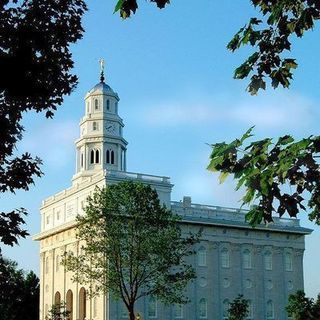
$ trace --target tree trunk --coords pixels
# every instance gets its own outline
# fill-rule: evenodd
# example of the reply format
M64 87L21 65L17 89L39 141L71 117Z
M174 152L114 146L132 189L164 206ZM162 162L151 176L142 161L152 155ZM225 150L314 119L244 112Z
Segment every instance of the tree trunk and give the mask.
M135 320L134 305L135 304L130 304L128 308L129 315L129 319L131 320Z

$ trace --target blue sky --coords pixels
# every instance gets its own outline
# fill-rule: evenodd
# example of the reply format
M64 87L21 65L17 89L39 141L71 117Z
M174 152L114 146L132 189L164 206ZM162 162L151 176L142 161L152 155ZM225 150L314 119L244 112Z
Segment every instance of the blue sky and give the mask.
M27 221L30 234L38 233L40 226L39 208L41 200L69 186L75 167L75 152L73 143L79 133L78 122L84 111L83 99L86 92L98 82L99 74L98 60L102 57L106 60L107 83L120 95L119 111L126 125L124 134L129 143L127 163L129 171L170 176L174 186L172 200L180 200L185 195L191 195L193 202L235 207L239 206L238 198L242 195L234 193L235 182L230 179L223 185L218 185L217 177L205 171L210 151L207 144L236 138L254 124L256 138L260 138L291 134L298 138L312 134L319 134L318 125L320 118L320 81L318 55L320 34L318 30L306 34L303 40L296 41L291 56L298 58L299 66L290 90L274 90L270 88L253 98L245 90L247 82L232 79L234 68L240 64L249 52L246 48L234 54L226 51L226 45L233 35L255 12L249 1L175 0L163 11L144 1L140 1L140 8L136 15L123 22L116 14L112 14L115 1L91 0L84 20L85 34L83 39L72 48L75 65L74 71L79 77L79 86L65 101L53 120L46 120L44 115L32 113L25 116L24 123L26 131L23 141L18 146L18 152L29 151L43 159L45 176L37 180L28 192L19 192L15 195L1 195L1 209L8 210L21 206L27 208L30 213ZM301 213L302 224L315 230L306 240L305 266L305 288L308 295L315 296L320 290L318 245L320 238L320 229L307 221ZM38 271L38 245L29 238L20 242L20 246L3 250L7 256L18 261L21 267Z

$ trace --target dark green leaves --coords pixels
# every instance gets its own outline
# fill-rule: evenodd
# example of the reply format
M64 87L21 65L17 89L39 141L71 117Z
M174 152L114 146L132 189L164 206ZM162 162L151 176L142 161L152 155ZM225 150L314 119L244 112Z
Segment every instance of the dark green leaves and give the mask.
M253 226L263 221L268 222L272 221L272 213L277 213L280 217L286 213L291 217L296 217L300 211L310 207L309 219L320 225L320 168L317 161L320 151L320 137L314 136L297 141L288 135L279 138L276 143L269 138L247 144L247 139L251 137L252 127L241 138L233 141L229 144L224 142L212 145L211 159L207 169L214 172L219 171L221 184L228 175L232 175L237 181L236 189L244 188L245 194L242 199L243 205L250 205L256 203L248 213L246 218ZM306 193L310 193L310 199L306 205L304 199Z
M252 0L253 5L259 9L262 15L263 20L256 18L251 18L248 24L241 28L235 35L226 47L233 52L243 46L249 45L254 48L255 52L242 64L235 71L234 78L239 79L243 79L250 76L250 81L247 89L252 95L257 94L260 89L265 89L267 80L269 79L273 88L277 88L280 84L283 88L288 88L293 77L292 71L297 68L298 65L294 59L284 57L284 53L290 51L291 47L292 36L302 37L305 31L312 29L316 20L320 19L320 7L318 1L300 0L293 1L281 0L277 1L257 0Z

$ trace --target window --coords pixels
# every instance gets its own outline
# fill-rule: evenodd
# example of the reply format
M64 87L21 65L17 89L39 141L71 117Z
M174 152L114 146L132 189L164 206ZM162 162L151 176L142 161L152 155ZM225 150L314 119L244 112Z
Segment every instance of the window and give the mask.
M266 318L269 319L274 319L274 305L272 301L270 299L267 303L266 308Z
M243 268L246 269L251 269L251 263L252 259L251 258L251 254L250 250L247 249L243 251L242 258Z
M265 270L272 270L272 253L270 251L266 251L268 252L265 252L264 257L264 262Z
M114 152L112 149L111 154L111 164L114 164Z
M174 307L174 318L178 319L182 319L183 317L183 306L180 304L175 304Z
M86 316L86 292L85 288L82 287L79 292L79 320L85 320Z
M207 318L207 302L205 298L201 298L203 299L200 299L199 304L199 317L202 318Z
M285 255L285 270L288 271L292 271L293 269L293 267L292 254L288 252L286 252Z
M109 163L110 163L110 152L111 151L107 150L106 155L106 162Z
M72 320L73 318L73 294L71 290L68 290L66 296L66 309L69 313L69 320Z
M204 247L200 247L199 251L198 249L198 255L197 253L198 259L198 266L206 266L206 249Z
M83 167L84 161L84 157L82 152L81 155L81 162L80 160L81 164L81 167Z
M95 120L92 124L92 127L93 131L97 131L98 129L98 124Z
M99 108L99 103L98 99L95 99L94 106L95 104L95 110L98 110Z
M87 113L89 113L89 107L90 105L88 101L86 104Z
M224 248L221 252L221 266L224 268L229 268L230 262L229 252L228 249Z
M110 102L111 101L107 100L107 110L110 110Z
M57 291L55 294L54 300L54 304L57 306L59 306L61 303L61 296L60 292Z
M100 159L99 154L99 150L96 150L95 153L95 163L97 163L97 165L100 161L99 157Z
M90 155L90 163L93 164L94 164L94 150L91 150Z
M227 319L229 315L229 300L227 299L226 298L223 302L223 319Z
M157 302L155 298L154 297L150 297L149 299L148 308L148 317L151 318L156 318L157 316Z
M248 300L248 314L247 319L252 319L253 317L253 305L251 300Z

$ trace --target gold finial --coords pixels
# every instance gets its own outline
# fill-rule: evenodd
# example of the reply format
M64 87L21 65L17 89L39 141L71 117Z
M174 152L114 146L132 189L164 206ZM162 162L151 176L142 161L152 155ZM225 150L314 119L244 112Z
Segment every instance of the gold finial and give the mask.
M105 60L101 58L99 61L100 65L100 81L103 82L104 82L105 79L104 74Z

